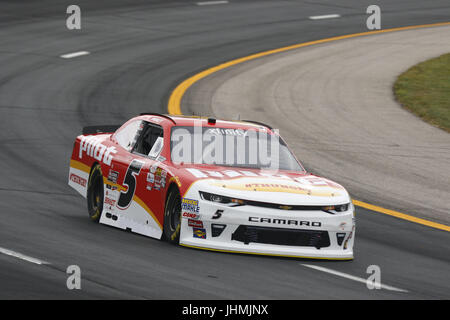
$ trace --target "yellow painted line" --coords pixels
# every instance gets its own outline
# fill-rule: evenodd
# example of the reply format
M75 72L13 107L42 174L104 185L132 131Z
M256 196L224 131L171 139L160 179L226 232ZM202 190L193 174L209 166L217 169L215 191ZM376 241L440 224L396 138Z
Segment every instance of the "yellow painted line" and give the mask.
M381 30L345 35L313 41L292 45L276 49L266 51L240 58L221 64L205 70L185 80L176 87L169 98L168 109L169 114L176 115L182 115L181 108L181 99L188 88L198 81L216 72L241 63L274 54L299 48L323 43L369 35L372 35L390 32L408 30L422 28L443 26L450 25L450 22L445 22L443 23L439 23L413 26L403 27Z
M303 47L324 43L363 36L392 32L432 27L446 26L450 25L450 22L442 22L444 23L439 23L402 27L366 32L352 34L323 39L319 40L302 43L262 52L233 60L205 70L183 81L174 89L169 98L168 107L169 114L176 115L182 115L181 108L181 100L187 90L196 82L216 72L241 63L263 57ZM389 215L402 219L434 228L450 232L450 226L445 225L422 219L392 210L373 205L356 200L353 200L353 203L358 206L363 207L370 210Z
M450 226L445 225L419 218L392 210L384 208L357 200L353 200L353 204L357 206L381 213L412 222L428 226L434 228L450 232Z
M315 259L328 260L353 260L353 258L333 258L315 257L299 256L293 255L271 254L262 253L248 252L243 251L227 250L208 248L202 247L183 244L180 243L181 246L209 251L222 252L228 253L247 254L255 255L270 256L284 257L293 258Z

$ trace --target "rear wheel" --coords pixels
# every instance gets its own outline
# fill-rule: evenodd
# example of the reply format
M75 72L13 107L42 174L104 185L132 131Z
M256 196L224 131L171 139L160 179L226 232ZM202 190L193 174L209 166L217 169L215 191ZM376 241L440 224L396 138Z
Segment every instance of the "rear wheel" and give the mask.
M87 196L88 213L91 220L95 222L99 222L103 208L104 194L103 177L100 165L96 164L92 169L89 179L88 185Z
M166 201L164 221L164 225L163 227L166 240L170 243L177 244L179 243L181 224L181 197L178 188L175 187L170 190Z

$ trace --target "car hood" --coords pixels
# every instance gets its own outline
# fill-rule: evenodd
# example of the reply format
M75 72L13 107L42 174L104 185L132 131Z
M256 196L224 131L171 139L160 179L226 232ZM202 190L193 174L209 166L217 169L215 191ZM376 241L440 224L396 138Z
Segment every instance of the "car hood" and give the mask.
M231 170L227 169L217 170L201 170L194 168L185 169L196 178L195 182L191 185L190 192L195 192L198 196L198 191L208 192L239 199L250 200L271 203L290 205L333 205L342 204L350 202L350 198L346 190L340 185L330 180L312 174L304 173L282 172L275 172L260 170Z

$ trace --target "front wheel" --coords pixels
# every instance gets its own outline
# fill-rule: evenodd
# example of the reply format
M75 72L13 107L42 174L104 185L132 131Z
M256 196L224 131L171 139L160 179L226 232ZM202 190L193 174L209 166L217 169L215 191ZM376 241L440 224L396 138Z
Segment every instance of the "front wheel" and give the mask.
M170 243L175 244L179 243L181 224L181 197L178 188L174 188L169 191L166 203L165 209L164 224L163 229L166 240Z
M103 209L104 193L103 177L100 165L96 164L92 169L89 179L88 185L87 196L87 201L89 218L95 222L99 222L101 214Z

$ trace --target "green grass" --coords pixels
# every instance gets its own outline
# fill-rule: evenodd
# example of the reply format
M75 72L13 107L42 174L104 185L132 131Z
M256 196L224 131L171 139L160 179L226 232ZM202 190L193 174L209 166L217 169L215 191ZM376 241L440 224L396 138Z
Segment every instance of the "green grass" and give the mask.
M405 108L418 116L425 121L450 133L450 53L421 63L411 68L399 76L394 86L394 91L397 101Z

